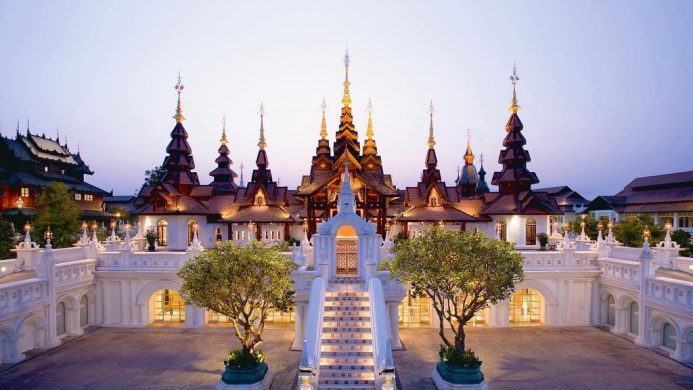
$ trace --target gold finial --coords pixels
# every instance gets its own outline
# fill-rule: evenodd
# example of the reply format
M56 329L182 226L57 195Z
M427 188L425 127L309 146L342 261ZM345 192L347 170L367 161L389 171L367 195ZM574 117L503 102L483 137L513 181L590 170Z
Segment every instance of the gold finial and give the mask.
M469 129L467 129L467 149L464 158L466 164L472 164L474 159L474 156L471 149L470 143L471 137L471 133Z
M323 140L328 136L327 130L326 119L325 113L327 109L327 106L325 98L323 96L323 100L321 106L322 115L321 128L320 135Z
M436 143L433 134L433 114L435 111L432 100L431 100L428 111L429 111L430 117L430 125L429 130L428 145L429 149L433 149L435 147Z
M371 98L369 97L368 105L367 107L368 117L367 130L366 135L368 140L372 140L374 135L373 129L372 118L373 105L372 104Z
M343 97L342 102L345 107L349 107L351 103L351 97L350 99L349 89L350 83L348 78L349 74L349 66L350 60L348 51L347 50L344 57L345 73L345 80L343 84L344 86L344 93Z
M265 149L267 145L265 141L264 130L264 113L265 115L264 103L261 103L260 107L258 112L261 118L260 132L260 136L258 144L257 144L261 151Z
M516 90L516 84L518 80L519 82L519 78L516 73L517 69L516 65L514 62L513 71L513 72L509 79L511 81L513 88L512 98L511 105L509 109L511 111L516 114L519 109L520 109L520 107L517 103Z
M223 124L222 131L222 136L220 140L220 142L222 145L226 145L228 142L226 134L226 117L224 114L222 121L222 126Z
M181 81L180 71L178 77L178 81L175 87L174 88L176 91L178 95L176 114L172 118L176 119L177 123L182 123L182 121L186 119L183 115L182 111L181 100L180 96L184 88L184 86Z

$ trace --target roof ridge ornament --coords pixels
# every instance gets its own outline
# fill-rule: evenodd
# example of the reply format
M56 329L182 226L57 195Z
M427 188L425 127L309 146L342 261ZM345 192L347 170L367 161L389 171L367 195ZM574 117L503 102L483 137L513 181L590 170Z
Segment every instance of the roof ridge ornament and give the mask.
M261 121L260 126L260 135L258 144L257 144L260 149L260 150L264 150L267 146L264 133L264 115L265 113L264 102L261 102L260 109L259 107L258 113L260 116Z
M433 133L433 115L435 111L435 109L432 101L431 99L428 111L430 115L430 119L429 134L427 143L430 150L434 148L436 144Z
M352 102L350 96L349 85L350 87L349 76L349 71L350 59L348 49L344 55L345 75L345 80L343 84L344 86L344 92L343 96L342 103L345 107L350 107Z
M176 91L178 95L176 113L173 117L176 121L178 123L183 123L181 122L186 119L183 115L183 112L181 104L181 93L182 93L184 89L184 85L182 83L180 72L178 74L178 79L177 83L174 88Z
M368 118L366 135L368 140L372 140L374 135L372 120L372 117L373 107L371 98L369 97L367 108Z
M509 110L514 113L517 113L520 108L521 108L518 104L516 94L516 85L519 80L519 76L517 76L517 68L516 63L514 63L513 68L513 72L511 76L509 78L512 84L513 88L511 104Z
M224 113L222 120L222 138L221 136L220 142L222 145L226 145L228 142L227 136L226 133L226 116Z
M322 116L321 127L320 135L323 140L328 136L326 120L326 114L327 106L325 97L323 97L322 103L320 107L322 112Z
M466 164L473 164L474 159L474 155L471 149L470 143L471 137L471 132L469 128L467 130L467 148L465 153L464 158Z

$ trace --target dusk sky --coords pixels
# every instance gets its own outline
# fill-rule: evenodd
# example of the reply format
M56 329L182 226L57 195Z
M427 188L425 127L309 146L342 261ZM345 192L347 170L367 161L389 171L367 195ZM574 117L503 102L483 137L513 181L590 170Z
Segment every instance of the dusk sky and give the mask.
M82 156L96 174L87 181L116 194L133 194L143 181L143 170L161 164L174 122L176 76L180 70L185 88L182 96L186 127L202 184L210 183L220 137L222 115L226 115L234 171L243 161L247 180L255 162L259 124L258 105L264 101L267 151L274 178L293 189L308 172L320 132L320 105L324 95L328 105L328 128L332 142L338 126L344 75L342 57L347 46L351 57L350 77L355 126L364 140L368 97L373 98L375 139L385 168L399 188L416 185L424 165L428 127L428 104L433 99L436 111L434 121L437 155L444 180L452 185L465 148L467 127L471 130L474 154L484 154L486 172L496 172L511 95L510 73L515 60L519 71L518 98L532 162L528 166L540 176L540 187L567 184L587 197L615 193L635 177L693 169L693 1L371 2L235 2L117 1L108 2L0 1L0 132L14 137L17 119L23 132L29 117L32 131L55 137L57 127L75 153L79 142Z

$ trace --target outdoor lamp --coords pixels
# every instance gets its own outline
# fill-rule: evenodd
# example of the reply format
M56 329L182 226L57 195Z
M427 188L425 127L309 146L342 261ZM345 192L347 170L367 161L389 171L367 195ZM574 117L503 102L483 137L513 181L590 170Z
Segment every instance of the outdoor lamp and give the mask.
M116 226L116 223L113 219L110 223L110 226L113 230Z
M29 232L31 229L31 225L27 222L24 226L24 230L25 232Z
M583 228L584 230L585 225L586 225L584 221L580 223L581 228Z
M51 230L50 226L49 225L47 229L44 233L44 238L48 243L53 237L53 233Z
M129 222L125 224L125 229L128 233L129 232L132 226Z
M568 232L570 229L570 227L568 223L565 223L563 226L563 228L564 232Z
M92 230L96 231L98 227L97 223L93 223L92 226Z
M651 232L648 226L645 226L645 228L643 232L644 237L649 238L651 233Z
M117 218L120 218L121 217L121 213L119 212L115 214Z
M603 229L603 225L600 221L597 226L600 231Z
M667 231L671 229L672 228L672 224L669 222L668 221L665 225L665 228Z
M88 227L88 223L87 225L86 221L83 221L81 225L82 230L86 231Z

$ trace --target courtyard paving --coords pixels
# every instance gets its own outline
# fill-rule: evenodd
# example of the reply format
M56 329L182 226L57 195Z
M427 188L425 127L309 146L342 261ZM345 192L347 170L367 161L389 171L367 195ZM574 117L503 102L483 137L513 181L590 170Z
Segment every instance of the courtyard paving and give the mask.
M158 328L136 329L103 328L81 337L75 338L52 350L43 352L16 366L0 368L0 389L162 389L212 389L222 371L222 362L228 350L237 345L229 330L224 328L184 329ZM482 367L492 389L693 389L693 370L655 352L638 347L626 340L596 328L542 328L468 329L468 344L485 360ZM401 329L401 338L407 350L394 352L401 388L405 390L434 390L430 374L437 360L439 338L435 329ZM275 374L272 389L294 389L300 352L288 350L294 333L289 329L267 329L262 347Z

